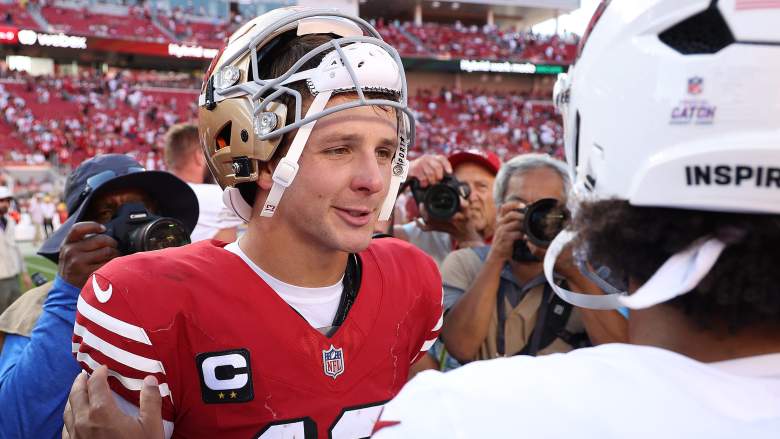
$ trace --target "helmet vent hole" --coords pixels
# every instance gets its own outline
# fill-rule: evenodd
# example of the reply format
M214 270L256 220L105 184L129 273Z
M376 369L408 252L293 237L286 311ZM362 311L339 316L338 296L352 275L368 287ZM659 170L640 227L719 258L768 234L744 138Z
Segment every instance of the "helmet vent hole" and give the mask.
M231 139L232 121L224 125L217 135L216 140L217 143L216 148L218 150L231 145Z
M726 22L717 8L712 6L706 10L688 18L659 34L659 39L673 49L684 55L697 54L714 54L736 41Z
M361 68L365 63L365 61L360 61L357 66L359 68Z

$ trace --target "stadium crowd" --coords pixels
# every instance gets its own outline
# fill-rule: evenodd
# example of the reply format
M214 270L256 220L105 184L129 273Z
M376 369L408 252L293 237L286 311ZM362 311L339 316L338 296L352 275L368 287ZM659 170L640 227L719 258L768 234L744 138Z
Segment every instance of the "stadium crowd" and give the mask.
M419 25L411 22L392 21L387 23L381 18L374 22L381 35L404 56L431 56L439 58L457 58L505 60L563 64L572 61L578 40L575 35L560 35L545 36L487 25L465 25L459 22L452 24L425 22Z
M170 41L220 48L226 39L244 21L240 14L231 11L224 19L216 19L202 8L175 6L157 10L153 15L149 2L132 3L126 6L109 3L98 13L90 8L101 2L71 1L60 3L55 0L34 0L24 5L0 3L0 10L6 24L36 28L40 27L25 8L36 8L51 29L72 34L160 42ZM544 63L567 64L573 60L578 40L574 34L548 36L489 25L465 25L458 21L451 23L424 22L420 25L411 22L389 21L380 18L372 21L383 36L402 56L417 57L458 58L525 61Z
M132 154L151 169L161 169L160 140L166 129L178 122L190 120L194 117L196 89L192 89L194 81L165 74L115 72L111 74L87 73L77 76L33 77L22 73L15 72L0 77L0 108L3 118L0 128L7 136L11 147L3 152L5 160L15 163L41 164L46 161L62 165L76 164L96 154L117 152Z
M87 157L101 153L128 153L145 163L151 169L162 169L161 143L165 130L176 123L194 119L197 79L161 73L143 72L115 72L108 74L83 74L77 77L66 76L34 78L24 73L9 71L0 75L0 109L3 115L0 132L6 132L13 146L3 153L6 162L40 164L50 161L65 165L79 163ZM421 90L409 100L419 122L418 148L414 154L429 153L448 154L458 149L491 148L503 161L521 152L545 152L557 157L562 157L562 128L551 102L540 97L523 94L441 88L437 90Z

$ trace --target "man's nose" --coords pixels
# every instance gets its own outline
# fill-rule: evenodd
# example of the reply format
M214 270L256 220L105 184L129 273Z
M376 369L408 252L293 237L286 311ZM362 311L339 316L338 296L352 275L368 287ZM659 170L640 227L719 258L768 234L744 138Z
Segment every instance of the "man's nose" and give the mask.
M355 174L352 180L352 189L358 191L365 192L369 194L373 194L384 190L385 180L383 170L380 166L375 157L372 156L356 161L354 170Z

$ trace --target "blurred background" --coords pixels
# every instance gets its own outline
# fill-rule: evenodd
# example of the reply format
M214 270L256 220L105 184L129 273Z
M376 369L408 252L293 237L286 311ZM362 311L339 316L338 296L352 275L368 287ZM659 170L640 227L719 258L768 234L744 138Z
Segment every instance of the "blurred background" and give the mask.
M150 169L163 169L162 136L171 125L196 119L196 99L205 69L228 35L244 22L270 9L296 4L333 7L369 20L400 53L406 66L412 107L418 120L418 135L412 158L425 153L448 154L454 150L474 147L495 152L504 161L519 153L539 151L562 158L562 126L550 100L556 75L564 71L576 56L578 40L595 6L595 0L471 0L467 2L442 0L306 0L294 1L238 0L25 0L0 2L0 184L12 189L15 199L11 212L18 223L16 235L21 242L31 271L51 277L56 267L32 254L49 231L48 220L55 229L68 215L60 201L65 176L84 159L102 153L127 153Z

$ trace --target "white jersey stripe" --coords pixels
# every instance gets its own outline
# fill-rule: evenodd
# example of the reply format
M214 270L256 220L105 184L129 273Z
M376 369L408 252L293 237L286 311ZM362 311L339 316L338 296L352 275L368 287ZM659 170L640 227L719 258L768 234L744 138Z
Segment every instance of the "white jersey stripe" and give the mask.
M443 325L443 314L442 314L439 319L437 323L433 329L432 330L432 331L436 331L440 330Z
M76 322L74 325L74 334L81 337L84 343L112 359L129 367L142 371L152 373L165 373L162 363L157 360L151 359L128 352L109 343L88 331L88 329L80 325Z
M126 338L148 345L152 344L146 332L141 328L118 319L107 314L99 310L88 303L79 295L77 305L77 309L80 314L89 320L109 331Z
M128 378L110 369L108 371L108 375L115 377L126 389L133 391L140 391L144 385L142 379ZM101 364L96 361L86 353L77 351L81 344L73 344L73 348L76 353L76 357L77 361L83 362L93 370L97 369ZM159 388L161 397L166 397L171 395L169 387L167 383L160 383Z
M427 352L433 345L437 339L436 338L429 340L425 341L423 345L422 344L421 352Z

